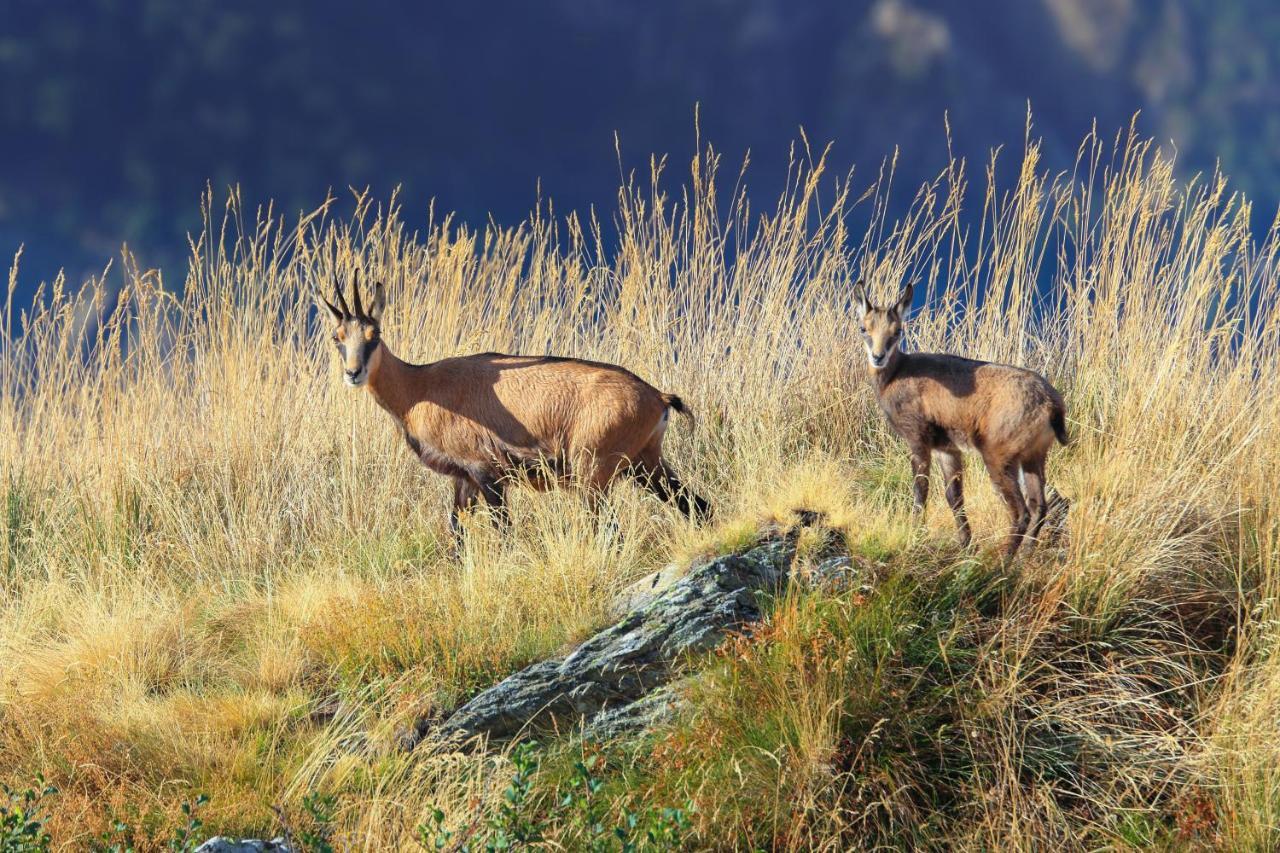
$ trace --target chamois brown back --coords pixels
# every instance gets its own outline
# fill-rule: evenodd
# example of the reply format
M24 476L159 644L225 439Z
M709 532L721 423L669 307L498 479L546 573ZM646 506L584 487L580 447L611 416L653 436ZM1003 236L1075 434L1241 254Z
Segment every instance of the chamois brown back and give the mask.
M1064 407L1061 396L1042 376L1025 369L942 354L902 352L896 360L895 369L879 378L878 401L895 432L911 445L919 444L931 448L953 445L999 459L1024 459L1046 452L1057 437Z
M657 451L667 424L668 402L658 390L621 367L563 358L518 356L486 353L448 359L415 368L406 367L396 372L409 396L402 414L405 430L431 450L430 456L445 456L476 476L489 467L493 475L514 467L528 467L543 460L565 476L579 475L601 486L628 460L641 459L649 449Z

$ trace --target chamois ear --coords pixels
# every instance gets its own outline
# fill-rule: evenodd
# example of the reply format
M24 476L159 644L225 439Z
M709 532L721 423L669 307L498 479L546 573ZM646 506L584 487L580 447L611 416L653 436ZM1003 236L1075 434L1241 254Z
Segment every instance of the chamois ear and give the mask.
M374 291L373 300L369 310L369 317L376 323L380 322L383 311L385 307L385 287L383 281L377 281L374 286Z
M860 315L865 315L871 312L872 308L871 304L867 298L865 286L861 278L854 286L855 303L858 308Z
M904 317L910 309L912 305L913 289L913 284L908 283L901 295L895 307L895 309L899 317Z

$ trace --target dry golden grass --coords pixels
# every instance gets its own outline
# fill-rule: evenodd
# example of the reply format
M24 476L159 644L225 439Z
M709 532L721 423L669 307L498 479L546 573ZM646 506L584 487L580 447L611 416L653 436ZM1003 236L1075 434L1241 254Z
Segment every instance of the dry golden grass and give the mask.
M756 519L803 504L827 510L858 547L897 567L891 595L866 616L831 601L785 601L762 642L711 669L699 713L642 767L633 796L695 799L699 845L842 849L853 836L977 848L1137 844L1160 838L1241 848L1274 848L1280 835L1280 327L1275 323L1280 235L1251 240L1248 207L1217 175L1185 185L1149 142L1087 138L1074 174L1047 175L1031 142L1016 186L972 194L958 162L904 204L886 165L877 179L829 178L823 158L796 156L788 190L765 212L717 194L717 155L695 157L683 192L671 197L654 174L619 191L614 250L599 224L540 210L518 227L472 230L444 216L412 231L398 206L359 197L345 220L326 207L297 221L210 200L180 288L129 262L74 292L57 282L30 307L7 306L0 327L0 780L19 784L39 772L59 785L51 828L61 844L83 848L118 816L163 837L183 800L206 791L209 829L266 833L310 791L336 792L344 843L378 850L408 845L433 804L464 814L504 786L503 758L396 754L394 730L586 635L604 620L611 593L655 566L733 542ZM577 356L620 363L693 405L698 426L676 421L667 450L689 483L718 506L717 525L701 531L628 485L609 496L618 525L599 525L575 493L517 494L510 537L476 522L460 559L450 554L444 481L418 468L375 403L340 383L309 295L358 269L389 284L385 340L410 362L487 349ZM906 720L919 706L845 702L852 689L897 682L869 670L867 637L915 622L958 573L986 571L1006 519L977 466L968 472L978 559L950 550L951 517L936 496L922 531L910 526L906 456L875 411L850 313L851 282L863 275L883 300L906 279L921 279L928 299L908 330L908 347L1022 364L1044 372L1067 396L1075 445L1050 456L1049 481L1073 500L1067 543L1026 560L998 615L947 616L974 662L944 707L975 725L946 738L935 759L970 776L943 791L935 767L895 751L873 768L865 761L885 735L874 715L891 706ZM1083 745L1058 778L1032 773L1036 732L1054 731ZM781 737L787 752L752 752L752 737ZM1213 817L1201 828L1185 819L1205 801Z

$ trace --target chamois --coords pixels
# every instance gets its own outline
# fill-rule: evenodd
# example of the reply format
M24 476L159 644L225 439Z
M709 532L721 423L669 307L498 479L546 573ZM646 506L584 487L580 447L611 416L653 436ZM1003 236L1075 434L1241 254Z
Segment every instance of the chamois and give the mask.
M977 450L1011 516L1012 525L1002 549L1007 557L1013 557L1025 536L1035 541L1045 516L1045 460L1054 440L1068 445L1063 396L1042 376L1027 369L936 353L907 353L900 349L905 316L911 305L913 287L909 284L896 303L887 309L873 306L860 281L856 288L861 333L869 360L872 380L879 405L894 432L907 443L911 454L915 513L922 514L927 500L931 455L937 455L943 474L946 499L954 516L961 545L967 547L972 536L964 505L961 450Z
M620 366L559 357L506 355L492 352L449 358L422 365L409 364L394 356L381 337L381 320L386 301L384 284L377 282L368 311L363 307L357 273L352 284L353 311L345 300L340 283L335 283L335 305L317 295L334 319L333 340L343 364L347 386L366 386L375 400L398 424L411 451L431 470L454 479L454 494L450 522L455 535L460 534L460 513L483 500L500 520L505 520L505 489L513 474L524 473L537 489L574 479L598 494L624 473L695 520L707 519L711 508L704 499L685 488L660 451L671 410L693 417L679 397L661 392Z

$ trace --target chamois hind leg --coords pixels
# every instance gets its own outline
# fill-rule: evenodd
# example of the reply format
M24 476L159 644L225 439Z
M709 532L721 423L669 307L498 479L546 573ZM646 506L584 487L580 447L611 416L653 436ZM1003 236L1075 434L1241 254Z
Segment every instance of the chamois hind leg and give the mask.
M1046 504L1044 486L1045 455L1023 460L1022 465L1023 486L1029 517L1026 537L1030 540L1027 546L1034 548L1038 541L1039 533L1045 517Z
M594 512L599 512L603 504L605 496L620 471L627 467L627 461L625 455L612 453L600 455L590 452L579 453L572 465L572 478L581 488L590 509Z
M1024 537L1028 521L1027 507L1018 481L1019 465L1016 460L993 459L984 457L988 472L997 490L1006 504L1011 517L1011 527L1003 545L1003 551L1006 558L1012 558L1016 553Z
M677 508L695 523L702 523L708 521L712 514L712 508L710 504L705 498L689 489L676 475L671 467L664 460L659 469L660 475L665 481L666 486L674 496L674 501Z
M963 459L960 451L954 448L937 450L938 459L943 478L945 497L955 519L958 540L962 548L967 548L971 541L971 531L964 503L963 490Z
M664 502L673 503L677 509L696 523L708 520L711 515L711 506L705 499L687 488L660 454L647 448L645 453L631 466L630 471L638 483Z

